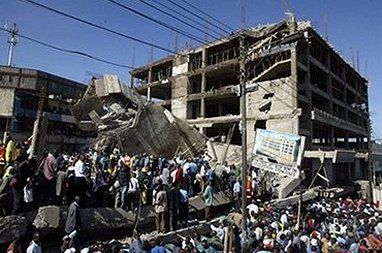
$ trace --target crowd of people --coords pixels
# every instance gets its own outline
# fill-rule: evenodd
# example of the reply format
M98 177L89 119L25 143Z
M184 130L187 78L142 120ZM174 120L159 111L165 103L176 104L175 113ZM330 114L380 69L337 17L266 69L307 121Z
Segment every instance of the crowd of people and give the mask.
M191 158L184 158L181 154L171 159L146 154L132 155L123 154L116 148L110 152L91 150L78 154L61 154L54 150L47 150L40 159L30 155L30 143L26 141L19 144L15 143L10 135L0 149L0 159L3 163L0 169L1 182L0 187L1 217L9 214L19 215L45 205L67 205L81 202L81 207L117 207L136 212L139 206L152 205L155 211L156 217L156 229L162 233L166 231L188 226L189 218L188 214L190 197L200 195L205 201L205 220L212 219L213 192L229 189L229 185L216 183L220 180L216 174L215 167L211 167L209 162L211 158L207 153ZM232 170L232 175L236 174L236 167L226 165L225 171ZM229 180L229 176L225 175L225 179Z
M193 158L184 158L181 154L169 160L162 156L156 157L148 154L132 155L123 154L116 148L109 153L92 150L79 154L60 154L54 150L46 151L38 161L28 153L29 145L27 141L17 145L10 136L0 150L0 157L4 157L4 167L0 170L1 180L0 195L7 195L8 203L12 203L12 214L19 214L40 206L49 204L68 205L73 202L75 196L80 196L82 201L82 207L120 207L134 212L141 205L153 205L158 213L169 210L182 213L184 218L183 223L187 223L187 204L190 197L198 195L205 195L207 206L212 206L212 192L230 189L230 185L216 183L219 179L215 171L215 167L211 167L209 163L211 157L206 153ZM225 180L235 180L237 171L235 167L226 165L225 171L233 175L233 179L225 176ZM210 209L205 212L208 220L210 217ZM4 207L3 215L7 213ZM1 149L5 155L1 156Z
M156 215L156 229L159 234L189 226L189 198L198 195L203 198L205 207L205 221L211 221L213 217L214 192L227 190L232 192L232 213L211 225L211 234L188 237L179 236L179 240L164 245L159 237L154 241L147 241L135 231L133 238L129 246L116 243L86 248L84 252L123 252L127 249L131 252L209 252L222 251L228 238L232 239L230 252L300 252L304 253L349 252L382 252L382 216L375 206L361 199L357 200L346 199L340 200L321 199L312 201L305 206L299 219L296 205L290 205L284 208L275 208L259 199L255 180L247 179L246 196L242 196L241 174L239 169L226 163L218 166L211 166L211 158L206 152L192 158L179 155L171 159L161 156L156 157L148 154L123 154L116 148L110 152L91 150L78 154L61 154L53 150L45 152L39 160L30 155L30 143L26 141L17 145L9 135L5 143L0 144L0 170L1 178L0 191L1 215L8 215L6 203L10 204L12 214L19 215L47 204L69 205L68 215L61 252L66 253L74 252L79 248L78 235L82 226L78 209L85 207L118 207L135 213L140 206L152 205ZM248 230L243 233L241 226L242 221L241 206L242 197L248 198ZM27 252L42 252L37 232L28 248ZM12 242L8 252L16 253L17 242ZM252 168L247 174L258 172Z

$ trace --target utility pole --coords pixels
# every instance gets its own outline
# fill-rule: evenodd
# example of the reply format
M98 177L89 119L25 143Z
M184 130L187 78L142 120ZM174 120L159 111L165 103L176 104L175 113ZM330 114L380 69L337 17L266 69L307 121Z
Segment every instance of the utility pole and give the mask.
M355 103L351 105L351 106L356 109L363 114L366 118L365 126L367 137L367 169L369 188L369 198L370 202L373 202L373 196L374 176L374 171L372 161L372 142L371 140L372 126L368 104L357 104Z
M16 23L13 23L12 28L7 28L7 25L5 25L5 29L10 33L10 37L8 40L9 46L8 57L7 66L11 66L12 65L13 51L13 47L17 44L18 40L17 39L18 31Z
M34 123L30 150L29 159L37 155L35 154L41 154L41 150L36 151L36 146L38 146L38 139L42 139L40 138L42 137L39 138L39 134L41 134L41 132L39 132L41 118L42 118L44 108L44 104L46 96L47 90L45 86L42 86L42 87L40 91L38 105L36 119ZM43 148L40 145L39 149Z
M246 124L247 126L246 109L246 72L245 63L246 59L245 40L245 36L243 30L240 35L240 84L241 106L241 112L242 120L241 118L242 126L242 207L243 211L242 228L243 241L246 242L247 234L247 211L246 191L247 169L247 129ZM245 245L242 246L245 247Z

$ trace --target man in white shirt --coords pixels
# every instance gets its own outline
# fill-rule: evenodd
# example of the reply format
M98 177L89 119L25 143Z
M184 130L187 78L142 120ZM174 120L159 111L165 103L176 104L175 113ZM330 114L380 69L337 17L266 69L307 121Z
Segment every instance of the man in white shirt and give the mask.
M127 203L128 209L132 210L133 211L138 207L139 197L139 183L135 173L132 173L131 177L129 181L127 196Z
M169 179L170 181L170 172L168 168L167 167L167 166L163 168L161 176L162 183L163 185L166 189L169 188L170 184Z
M42 253L42 249L41 248L39 235L38 233L34 233L32 241L27 249L26 253Z
M85 173L86 171L86 167L83 161L84 158L83 155L80 155L78 161L75 163L74 167L75 177L86 177Z
M252 200L252 203L247 206L247 208L249 211L249 213L254 212L256 214L260 213L259 212L259 208L256 204L256 201L254 200Z
M287 211L283 211L281 215L280 220L281 224L285 226L287 223L288 225L288 217L286 212L289 212Z
M239 179L238 181L237 179L233 187L234 198L235 206L235 211L239 211L240 210L241 202L240 204L241 187Z

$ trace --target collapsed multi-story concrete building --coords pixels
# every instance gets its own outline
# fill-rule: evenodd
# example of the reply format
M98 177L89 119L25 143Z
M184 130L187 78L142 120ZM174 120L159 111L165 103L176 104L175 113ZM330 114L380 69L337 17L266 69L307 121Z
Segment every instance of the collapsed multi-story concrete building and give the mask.
M308 178L313 178L322 161L331 185L342 185L366 177L368 126L368 81L358 73L356 69L346 62L330 44L318 34L308 21L296 22L292 16L286 20L277 23L244 30L210 43L180 52L131 71L131 86L154 103L160 103L177 117L186 121L208 137L230 136L232 144L241 145L241 127L232 128L233 125L240 126L241 119L240 100L238 95L240 55L240 34L245 33L247 96L247 142L251 150L253 146L256 128L261 128L302 135L306 137L305 154L301 167Z

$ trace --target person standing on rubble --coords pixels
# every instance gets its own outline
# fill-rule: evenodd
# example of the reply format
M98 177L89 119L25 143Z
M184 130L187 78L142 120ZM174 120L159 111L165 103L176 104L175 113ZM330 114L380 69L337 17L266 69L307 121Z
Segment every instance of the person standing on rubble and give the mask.
M206 221L210 221L212 217L213 196L213 190L211 185L211 181L208 180L207 183L207 185L203 193L203 195L205 202L205 217Z
M86 182L86 170L85 159L84 155L80 154L82 155L78 155L77 160L74 161L74 177L75 175L74 182L74 193L77 195L82 197L83 200L85 196Z
M185 185L182 185L182 186L179 192L180 198L180 203L179 212L181 227L183 228L188 226L188 210L189 198L189 194L187 190Z
M156 220L155 218L157 231L160 233L164 233L165 231L165 213L167 210L167 197L166 193L163 189L163 185L158 185L156 194L154 196L154 208L156 215Z
M234 196L235 210L237 213L240 209L241 205L241 188L240 179L239 179L234 183L233 190Z
M80 200L81 200L80 196L76 196L74 201L70 206L69 205L67 218L65 226L65 231L70 238L71 238L70 245L71 249L73 246L74 248L78 247L78 242L79 234L78 234L82 227L82 224L80 215L79 210Z
M170 231L172 231L177 230L178 218L178 214L180 201L179 194L179 188L176 184L172 184L171 188L167 191L168 208L169 216L169 227Z
M23 207L23 200L24 194L23 190L26 185L28 178L32 176L37 168L37 163L34 157L30 158L29 158L21 163L17 164L15 168L15 173L13 177L11 178L10 183L9 183L12 189L13 197L13 209L12 214L15 215L19 214Z
M133 172L131 175L129 182L129 186L127 196L127 201L128 209L134 211L138 208L139 204L139 183L137 178L136 177L136 173Z
M11 135L8 135L5 142L6 146L5 157L6 167L11 166L13 166L15 161L16 161L17 155L16 148L16 144L13 140L12 136Z
M57 163L58 151L54 151L54 152L48 154L42 161L40 166L43 172L44 176L44 180L43 182L45 190L44 189L45 194L44 201L48 204L53 204L55 196L56 176L58 165Z
M118 179L120 188L121 196L121 208L126 208L127 193L129 188L130 174L130 169L125 164L121 163L120 166L119 173L119 177Z

